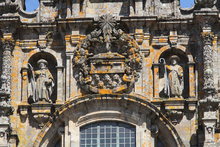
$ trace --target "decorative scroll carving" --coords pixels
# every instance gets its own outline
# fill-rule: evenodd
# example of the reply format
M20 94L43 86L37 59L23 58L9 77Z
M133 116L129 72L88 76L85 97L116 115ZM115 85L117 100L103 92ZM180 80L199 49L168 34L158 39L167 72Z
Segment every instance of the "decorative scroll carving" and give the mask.
M6 94L6 95L10 95L11 91L11 57L12 51L14 47L14 40L10 39L4 39L6 38L2 39L3 54L2 63L2 74L0 78L1 80L1 87L0 92Z
M129 35L125 34L122 30L117 28L117 23L114 17L110 15L104 15L99 18L98 23L98 27L87 36L78 47L74 54L73 63L73 67L75 72L75 77L81 87L85 90L89 92L98 93L117 93L129 90L138 78L138 71L140 71L142 67L142 58L140 54L140 50L136 42Z

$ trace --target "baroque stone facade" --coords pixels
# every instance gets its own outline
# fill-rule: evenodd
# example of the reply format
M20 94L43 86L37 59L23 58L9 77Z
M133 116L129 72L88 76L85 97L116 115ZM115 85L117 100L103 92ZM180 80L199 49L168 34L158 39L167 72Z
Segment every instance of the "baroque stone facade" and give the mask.
M124 147L181 147L220 146L219 106L220 102L220 31L219 22L220 0L195 0L195 6L189 9L180 8L180 0L144 0L140 1L132 0L109 0L105 1L89 0L39 0L40 6L36 11L29 13L25 11L24 0L0 0L0 34L1 38L0 55L0 147L101 147L109 146Z

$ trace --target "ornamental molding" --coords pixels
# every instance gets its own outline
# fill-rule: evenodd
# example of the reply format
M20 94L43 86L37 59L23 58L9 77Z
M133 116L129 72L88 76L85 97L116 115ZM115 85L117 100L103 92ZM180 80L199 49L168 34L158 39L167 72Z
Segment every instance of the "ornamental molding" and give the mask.
M134 84L139 78L138 72L142 69L142 57L140 53L140 49L136 41L127 34L125 33L119 28L115 18L111 15L107 14L99 17L96 29L89 34L87 36L77 47L74 53L73 64L74 72L75 70L74 76L77 81L80 88L86 92L91 93L107 94L112 93L118 93L127 92L132 89Z

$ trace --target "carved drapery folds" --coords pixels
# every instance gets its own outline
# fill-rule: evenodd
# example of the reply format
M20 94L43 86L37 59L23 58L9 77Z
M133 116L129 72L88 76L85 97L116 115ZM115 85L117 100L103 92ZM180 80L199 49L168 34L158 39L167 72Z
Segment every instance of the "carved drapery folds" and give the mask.
M163 64L165 65L164 68L164 83L163 92L165 95L166 96L170 98L171 97L182 98L182 96L184 88L184 74L183 67L179 65L180 58L176 55L172 55L171 57L170 55L167 66L164 58L159 59L164 62Z
M124 92L130 90L135 82L138 78L138 71L140 71L142 67L142 58L140 54L140 50L136 42L129 35L125 34L122 30L117 28L117 23L114 17L110 15L104 15L99 18L97 28L88 35L77 48L74 54L73 63L73 67L75 72L74 75L80 87L87 92L98 93L117 93Z
M29 79L31 86L30 93L30 103L36 103L41 101L43 102L52 103L51 96L54 90L55 82L53 77L47 66L48 66L48 62L46 60L42 59L41 59L37 61L38 66L38 70L33 71L33 68L30 63L29 66L29 71L30 75Z

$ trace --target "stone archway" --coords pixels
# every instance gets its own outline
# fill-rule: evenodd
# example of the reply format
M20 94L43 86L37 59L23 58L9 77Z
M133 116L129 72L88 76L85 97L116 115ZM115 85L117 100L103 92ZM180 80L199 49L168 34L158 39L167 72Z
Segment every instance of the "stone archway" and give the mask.
M103 121L117 121L127 123L135 126L137 130L136 138L137 146L143 145L146 146L155 146L155 135L159 136L159 138L163 139L163 144L167 146L173 147L178 146L184 146L182 141L177 132L173 126L167 118L150 102L146 101L144 97L128 95L113 94L111 95L91 95L85 96L78 98L73 99L67 102L56 111L56 116L58 116L55 121L50 121L43 127L41 131L38 135L33 145L35 147L39 146L44 147L51 145L59 131L63 125L64 134L61 138L65 139L65 146L71 145L75 146L79 146L79 135L80 127L91 123Z

